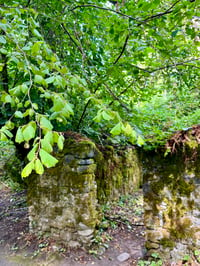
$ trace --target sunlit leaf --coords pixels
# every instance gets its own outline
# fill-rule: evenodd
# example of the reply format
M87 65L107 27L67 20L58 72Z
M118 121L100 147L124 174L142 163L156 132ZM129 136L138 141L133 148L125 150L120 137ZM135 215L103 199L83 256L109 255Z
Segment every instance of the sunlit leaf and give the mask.
M23 118L23 113L20 111L16 111L14 115L15 115L16 118Z
M54 150L53 149L51 145L47 140L48 139L42 139L41 141L41 145L42 149L48 152L49 153L50 153Z
M24 127L22 131L23 137L25 141L29 141L31 139L35 137L35 127L34 129L33 125L29 124L25 126Z
M111 129L110 133L115 136L120 134L122 130L122 126L120 121L113 129L112 127L112 131Z
M15 141L18 143L22 143L24 141L24 137L22 132L22 128L20 127L19 127L16 134Z
M31 161L35 158L36 152L38 148L38 144L35 144L31 150L29 152L27 156L28 160Z
M35 160L35 164L34 168L37 174L42 175L44 172L44 168L40 160L38 159Z
M40 148L39 156L40 154L40 158L42 162L42 164L48 168L53 167L57 164L58 160L47 152L45 150L41 149Z
M29 176L34 168L34 160L30 162L29 162L24 168L21 173L22 178L23 177L25 177Z
M49 120L44 116L42 116L40 120L40 124L41 128L46 129L52 130L53 128L53 126Z
M58 139L57 143L59 150L62 150L64 145L64 139L65 141L64 136L60 135Z

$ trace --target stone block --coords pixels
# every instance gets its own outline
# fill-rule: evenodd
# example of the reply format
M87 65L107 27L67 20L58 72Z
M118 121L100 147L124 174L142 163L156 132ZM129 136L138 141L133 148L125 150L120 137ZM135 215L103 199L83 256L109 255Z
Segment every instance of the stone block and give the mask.
M78 160L77 163L79 165L89 165L94 164L94 159L80 159L82 160Z
M92 235L94 233L94 229L85 229L87 230L83 230L79 231L81 230L78 231L78 235L85 237Z

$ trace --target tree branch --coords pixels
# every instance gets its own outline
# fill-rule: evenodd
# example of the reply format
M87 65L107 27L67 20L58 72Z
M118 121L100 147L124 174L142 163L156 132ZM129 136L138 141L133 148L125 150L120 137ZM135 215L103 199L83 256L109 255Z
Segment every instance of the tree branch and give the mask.
M98 9L109 11L117 14L121 16L129 19L132 20L138 21L139 20L131 16L125 14L119 11L114 10L112 9L99 6L91 4L87 4L85 5L80 5L76 6L68 11L73 11L80 8L91 7Z
M8 92L9 89L8 84L8 75L7 62L8 60L6 55L5 54L1 54L1 58L4 65L3 66L3 70L2 68L1 74L2 84L4 91Z
M91 101L91 99L89 99L86 104L85 103L84 109L82 113L78 123L77 130L79 129L82 122L84 118L88 107ZM99 86L95 89L94 94L95 94L99 87Z
M138 26L142 26L140 25L144 24L150 20L157 18L158 18L165 15L173 12L173 7L181 0L177 0L174 4L165 11L151 16L141 21L138 19L134 18L131 16L125 14L121 12L108 8L102 7L95 5L91 4L81 5L76 6L68 11L73 11L80 8L90 7L103 10L109 11L117 14L126 18L128 18L131 20L137 21L140 22L136 25ZM113 64L116 65L119 60L122 56L125 50L128 43L129 37L131 36L130 32L126 37L123 47L119 55L116 59ZM64 9L65 10L66 6ZM147 70L146 72L148 72Z
M128 43L129 37L131 36L130 32L126 37L123 47L119 55L116 59L113 64L115 65L119 60L123 54L125 50Z
M31 2L31 0L28 0L27 4L26 5L27 8L30 4Z
M61 26L66 34L67 34L70 39L78 49L81 53L81 54L85 56L84 52L83 51L76 41L75 41L67 29L63 23L61 23Z
M180 66L182 65L185 66L187 65L188 66L199 68L198 66L190 65L186 64L188 63L196 61L200 61L200 58L195 58L197 59L192 59L182 62L172 64L161 67L154 69L150 70L152 69L137 67L139 66L133 65L131 63L131 66L136 68L142 71L146 72L150 74L155 72L158 71L173 67Z
M174 11L172 10L175 5L181 1L182 0L177 0L172 6L165 11L151 16L149 17L148 17L142 21L137 25L139 26L145 23L150 20L157 18L161 18L160 17L165 15L168 14L172 13Z

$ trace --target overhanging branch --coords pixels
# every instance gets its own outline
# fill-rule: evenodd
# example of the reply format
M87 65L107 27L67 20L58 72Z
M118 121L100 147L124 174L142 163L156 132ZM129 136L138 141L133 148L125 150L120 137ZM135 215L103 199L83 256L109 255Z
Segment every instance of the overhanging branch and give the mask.
M68 11L73 11L77 9L89 7L103 10L109 11L117 14L121 16L129 19L132 20L138 21L138 19L133 17L129 15L127 15L119 11L114 10L112 9L99 6L91 4L87 4L83 5L80 5L76 6Z
M177 0L174 4L165 11L160 13L158 13L149 17L148 17L140 22L141 23L137 25L139 26L147 22L156 18L159 18L167 14L169 14L173 12L173 10L172 10L177 3L178 3L182 0Z
M136 65L131 65L131 66L140 70L146 72L150 74L158 71L170 68L178 66L189 66L199 68L198 66L193 65L189 65L186 63L190 63L196 61L200 61L200 58L194 58L196 59L191 59L186 61L173 64L168 65L161 67L153 69L146 68L142 68Z

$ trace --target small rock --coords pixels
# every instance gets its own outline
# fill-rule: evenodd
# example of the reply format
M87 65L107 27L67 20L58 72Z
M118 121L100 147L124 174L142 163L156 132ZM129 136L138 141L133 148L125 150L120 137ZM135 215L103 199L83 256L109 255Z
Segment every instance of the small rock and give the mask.
M117 257L117 259L118 261L123 262L129 259L130 258L130 254L125 252L121 254Z
M78 242L76 241L72 241L72 240L68 242L68 246L71 248L78 248L82 245Z
M88 236L92 234L93 234L94 230L92 229L88 229L86 230L78 231L78 234L81 236Z

